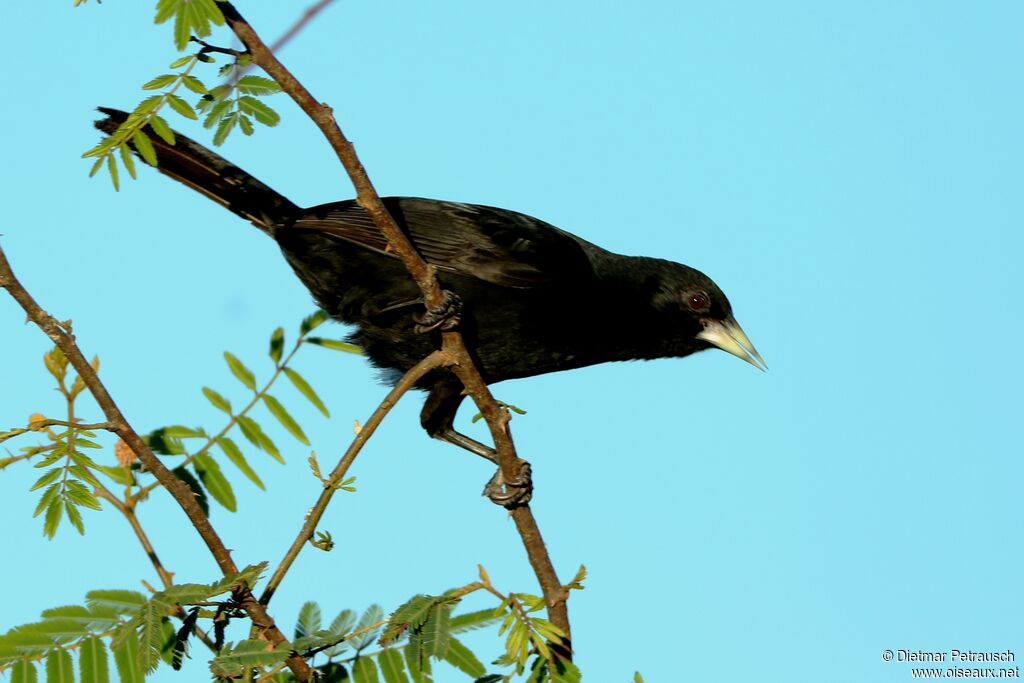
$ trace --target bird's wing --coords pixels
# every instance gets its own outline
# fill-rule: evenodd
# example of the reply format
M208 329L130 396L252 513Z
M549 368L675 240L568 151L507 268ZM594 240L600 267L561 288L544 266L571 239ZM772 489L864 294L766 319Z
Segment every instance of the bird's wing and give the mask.
M426 261L441 270L458 273L503 286L523 288L590 278L593 272L585 249L596 247L537 219L516 212L490 207L409 197L389 197L382 201ZM294 229L314 230L389 256L395 256L367 213L352 200L311 208L292 225Z

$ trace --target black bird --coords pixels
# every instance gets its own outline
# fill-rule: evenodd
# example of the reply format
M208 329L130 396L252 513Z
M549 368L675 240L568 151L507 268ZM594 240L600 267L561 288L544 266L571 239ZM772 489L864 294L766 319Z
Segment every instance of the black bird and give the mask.
M426 261L434 265L450 303L448 311L426 311L419 290L364 210L353 199L302 209L249 174L186 136L177 135L173 147L154 134L149 136L159 156L157 170L203 194L247 220L276 240L287 260L320 307L333 318L356 327L350 339L362 347L373 364L399 376L436 349L438 333L430 331L446 324L445 313L458 315L458 326L487 383L615 361L685 356L715 346L763 369L764 362L733 317L729 301L712 279L693 268L663 259L617 255L535 218L500 208L411 197L387 197L382 201ZM453 421L464 396L462 384L451 372L441 369L425 376L417 387L429 392L420 419L427 433L495 461L494 450L454 430ZM529 481L503 482L498 476L485 491L494 501L511 506L529 498ZM95 127L111 135L127 117L126 113L101 107L104 117Z

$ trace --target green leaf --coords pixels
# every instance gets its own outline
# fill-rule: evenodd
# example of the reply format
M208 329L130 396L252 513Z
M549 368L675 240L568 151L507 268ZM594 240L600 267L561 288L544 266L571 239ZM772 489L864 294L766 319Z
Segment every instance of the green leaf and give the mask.
M38 489L51 484L59 477L63 474L65 468L57 466L44 473L33 485L29 490L34 491Z
M549 664L550 676L552 683L580 683L582 676L580 670L574 663L561 659L553 659Z
M146 443L154 452L164 455L184 455L185 451L184 447L180 439L167 435L164 428L159 428L151 432L143 438Z
M137 151L146 163L152 166L157 166L158 162L155 149L146 133L141 130L135 130L132 135L132 141Z
M295 638L312 635L321 629L321 611L319 605L314 601L308 601L302 605L295 628Z
M207 584L193 583L176 584L165 590L154 594L150 601L169 607L176 605L184 606L209 599L213 595L211 586Z
M44 520L44 535L51 540L54 536L61 520L64 509L63 501L59 498L51 501L47 508Z
M207 434L201 429L196 429L180 425L174 425L163 428L163 433L166 437L177 438L207 438Z
M80 512L76 506L70 500L66 499L64 501L64 511L67 515L70 522L80 535L84 535L84 523Z
M163 74L152 79L143 85L141 89L148 90L158 90L169 86L177 80L177 74Z
M221 653L210 662L210 670L216 676L227 678L236 678L243 667L262 666L273 666L284 662L290 653L287 647L280 650L266 650L268 643L262 640L243 640L233 647L229 645L223 649Z
M254 375L239 359L229 352L224 352L224 357L233 375L249 389L255 391L256 388Z
M300 326L300 335L304 336L327 320L328 316L326 312L322 310L317 310L317 311L303 319L303 320Z
M448 663L470 676L475 678L483 676L486 672L484 665L478 659L473 652L458 640L453 637L449 639L448 648L443 657Z
M120 639L111 644L120 683L144 683L145 677L139 659L139 644L137 635L134 629L125 627L121 630Z
M211 23L219 25L223 23L223 17L213 0L158 0L155 18L155 23L160 24L174 17L174 38L177 49L182 50L187 46L190 39L193 34L199 37L209 36Z
M118 171L115 158L113 154L109 154L106 156L107 164L107 168L115 191L119 191L119 186Z
M66 489L65 494L74 504L96 510L98 511L102 509L98 499L79 481L74 479L70 479L65 482Z
M253 75L247 75L238 79L236 86L239 91L247 95L268 95L280 92L281 88L276 82L269 78Z
M145 673L149 673L156 669L158 665L167 640L164 625L168 612L167 605L154 601L149 601L137 615L138 633L139 640L138 659L140 666Z
M354 683L379 683L378 671L376 666L372 659L365 657L357 657L354 663L352 671Z
M122 163L129 174L134 180L136 177L136 173L134 159L130 149L127 144L121 142L118 147ZM79 382L76 379L76 384Z
M300 427L277 399L268 394L263 394L263 402L271 413L289 433L303 444L309 446L310 442Z
M74 619L56 618L49 619L26 626L31 628L36 633L45 634L55 644L60 645L68 643L89 633L88 624Z
M390 648L382 650L378 657L378 661L380 669L386 683L406 683L408 680L405 673L405 668L403 660L399 652Z
M208 595L213 596L232 590L242 585L252 588L256 585L259 580L261 575L268 566L268 562L261 562L256 564L247 566L235 574L229 575L222 578L210 585Z
M243 133L247 136L251 136L254 132L254 127L252 121L250 117L243 114L239 117L238 123Z
M208 455L202 454L195 457L193 461L193 465L203 485L213 498L231 512L235 512L238 508L232 488L215 460Z
M48 634L43 633L36 628L38 624L27 624L15 628L0 636L0 662L7 663L3 660L9 660L20 656L42 654L48 651L54 647L54 643Z
M291 641L291 650L300 652L306 650L323 648L331 646L337 642L337 637L324 630L320 630L308 636L303 636L296 638Z
M335 637L344 635L350 632L356 620L356 615L354 611L349 609L342 609L332 622L328 630ZM323 652L328 657L335 657L339 655L348 648L348 642L342 642ZM329 538L329 534L323 533Z
M44 609L41 615L44 619L53 618L63 618L76 619L88 622L93 614L87 607L80 605L69 605Z
M575 576L565 587L566 589L573 590L583 590L584 588L583 581L586 579L587 573L586 567L581 564Z
M153 95L141 101L135 108L132 113L138 115L138 118L145 118L145 116L157 109L160 105L163 99L162 95ZM120 134L122 128L128 130L133 125L139 121L132 120L122 125L114 135Z
M404 649L405 658L411 680L415 683L429 683L432 679L430 675L431 666L429 658L423 655L420 638L410 636L409 643Z
M12 665L10 683L37 683L37 672L35 666L32 662L25 660L18 660Z
M87 606L93 611L102 613L107 612L117 615L134 614L149 601L146 596L136 591L112 589L114 590L94 590L87 593L85 598Z
M275 127L280 121L280 115L272 108L262 101L247 95L243 95L238 100L238 106L240 111L253 117L260 123L269 127Z
M634 676L633 683L644 683L643 677L641 675L637 670L634 674Z
M90 170L88 175L91 179L99 170L102 166L106 158L102 157L97 158Z
M167 103L175 112L184 117L191 120L197 120L198 117L191 104L179 96L169 93L167 96Z
M103 641L94 636L86 637L81 643L79 658L81 683L107 683L109 679L107 654Z
M71 605L52 608L43 611L41 616L45 619L63 619L75 621L83 624L88 631L103 631L108 630L119 623L119 620L112 610L104 608L92 610L80 605Z
M237 421L242 432L246 439L251 443L266 452L279 462L284 464L284 460L281 456L276 446L263 431L259 424L247 416L239 416Z
M35 518L51 505L60 496L61 488L60 482L55 482L50 485L41 497L33 514ZM61 468L57 468L59 473Z
M216 88L200 101L200 109L203 109L203 103L214 102L213 104L208 105L209 109L203 123L204 128L211 128L220 121L229 111L233 103L231 100L224 100L216 101L215 94L218 88Z
M270 341L269 354L275 365L279 364L282 356L284 344L284 331L282 327L278 327L273 331Z
M367 608L356 625L354 630L361 630L383 620L384 615L383 610L379 605L374 604ZM376 629L354 637L349 641L353 648L358 651L364 648L375 640L376 636Z
M192 75L187 75L182 77L182 83L187 89L197 94L204 95L208 93L209 91L203 83L196 77Z
M225 116L220 120L213 138L213 142L214 146L219 146L225 141L237 123L239 115L237 111Z
M217 392L210 388L205 386L201 389L204 395L214 407L229 415L233 414L230 402Z
M222 437L216 442L226 456L241 472L261 490L265 490L265 487L260 478L250 466L237 446L232 440L226 437Z
M209 516L209 501L205 490L196 477L185 467L180 466L173 469L172 472L188 486L196 496L196 501L205 515Z
M154 132L169 145L175 145L175 136L173 131L167 122L157 114L153 114L149 121L149 125Z
M318 337L310 337L305 340L310 343L330 349L350 353L362 355L364 352L362 348L354 344L342 341L322 338Z
M45 669L46 671L47 683L73 683L74 679L73 664L71 656L67 651L58 649L50 652L47 656Z
M426 653L440 659L444 658L448 650L450 638L450 606L446 604L435 604L431 610L428 618L422 629L423 645Z
M503 610L488 609L456 615L451 620L451 633L460 633L489 626L501 620L503 616Z
M432 610L438 601L436 597L428 595L418 594L396 609L390 616L388 620L388 625L382 637L382 644L386 644L398 636L408 628L417 629L427 622Z
M196 59L195 55L185 55L173 61L168 67L172 69L177 69L186 65Z
M310 385L298 372L289 367L283 368L285 374L298 391L308 400L326 417L330 417L329 412L323 402Z
M96 469L109 477L118 484L126 486L133 485L134 481L131 469L123 467L113 467L98 465Z

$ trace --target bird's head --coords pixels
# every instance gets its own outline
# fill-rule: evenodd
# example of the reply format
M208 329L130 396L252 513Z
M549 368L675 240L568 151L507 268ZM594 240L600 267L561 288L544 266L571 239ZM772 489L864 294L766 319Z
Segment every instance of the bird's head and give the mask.
M708 277L698 270L679 264L668 262L667 267L660 277L661 285L655 299L655 308L671 314L673 318L682 317L682 329L689 338L697 342L697 350L715 347L734 355L762 370L767 370L766 364L733 316L731 304L719 287Z

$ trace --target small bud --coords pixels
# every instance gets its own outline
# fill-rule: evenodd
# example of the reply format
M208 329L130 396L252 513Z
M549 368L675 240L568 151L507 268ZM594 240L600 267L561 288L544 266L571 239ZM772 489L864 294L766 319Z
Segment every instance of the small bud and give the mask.
M29 430L38 431L45 428L39 423L44 422L46 418L41 414L37 413L33 413L29 418L28 423Z
M361 433L362 429L362 427L358 419L356 419L352 422L354 422L353 429L354 434L357 436Z
M120 439L116 442L114 449L115 456L118 462L121 467L130 467L135 462L136 458L135 454L124 440Z

